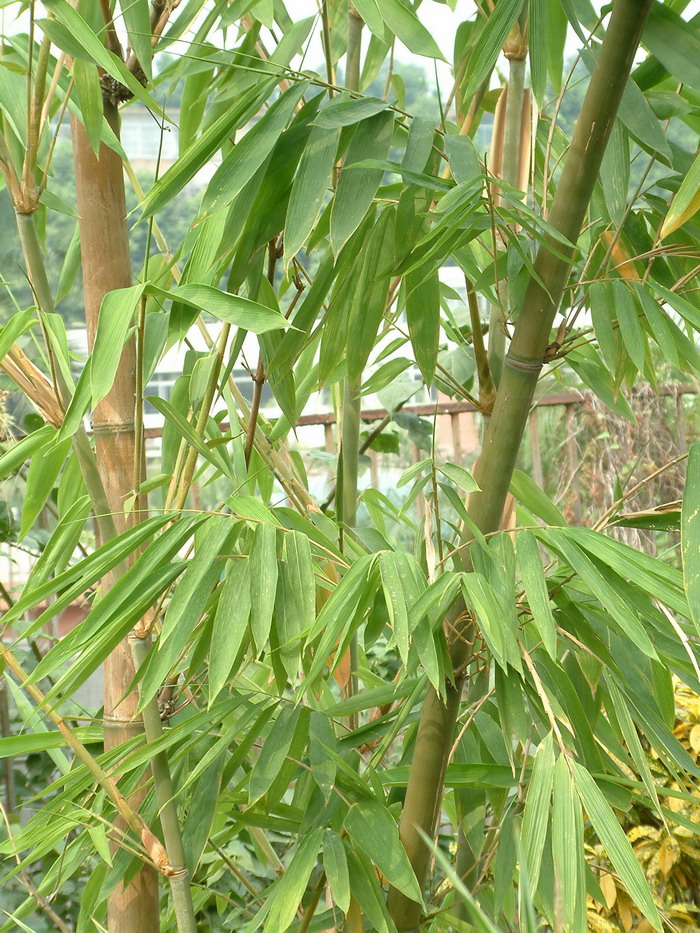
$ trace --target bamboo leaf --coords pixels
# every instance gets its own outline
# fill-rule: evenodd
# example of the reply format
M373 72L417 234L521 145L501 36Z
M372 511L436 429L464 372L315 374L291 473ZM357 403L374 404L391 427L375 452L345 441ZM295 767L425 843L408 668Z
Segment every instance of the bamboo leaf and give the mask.
M367 855L386 878L389 883L407 897L422 905L423 901L421 891L410 863L399 838L397 824L388 809L377 801L366 799L352 805L345 817L344 826L353 843Z
M577 762L572 761L574 782L582 803L607 854L620 877L627 891L641 910L643 915L656 930L661 931L662 926L658 911L642 869L628 840L619 822L593 778L585 768Z
M150 12L148 0L120 0L120 5L127 31L130 45L147 79L152 80L152 53Z
M36 316L34 308L28 308L17 312L11 316L7 323L0 328L0 361L4 358L9 350L19 337L33 326L36 322Z
M90 381L93 406L106 396L111 388L118 370L122 352L135 312L144 290L144 284L138 284L127 288L117 289L107 293L101 304L90 369Z
M323 201L330 185L340 134L339 129L327 128L317 123L312 129L297 169L291 191L285 224L284 262L286 266L302 247L316 224L323 205Z
M261 101L265 99L276 83L276 77L252 87L231 107L213 122L187 150L154 184L145 197L142 203L142 219L147 219L157 213L191 181L200 169L208 162L221 146L259 107Z
M358 123L388 109L388 104L386 100L376 97L351 97L346 91L325 104L314 121L315 126L328 130L337 129Z
M479 36L469 61L468 81L464 93L466 99L472 96L493 68L504 44L513 25L516 21L523 7L522 0L499 0L489 17Z
M516 539L518 563L527 597L533 617L533 621L539 633L546 651L552 658L556 660L557 635L544 572L536 538L531 531L524 530L519 532Z
M360 224L371 206L382 177L381 169L359 169L348 171L347 167L353 163L369 158L384 159L388 154L392 137L394 121L393 113L382 112L358 124L350 144L345 162L345 166L340 176L331 211L330 228L332 245L336 256Z
M532 89L538 104L542 108L546 88L549 53L549 5L548 0L529 0L528 34L529 42L529 53Z
M236 195L243 189L270 154L308 87L308 81L301 81L284 92L270 107L259 121L246 133L220 165L211 180L203 197L202 210L203 214L212 214L230 204Z
M260 755L251 772L248 791L249 803L252 804L265 795L272 785L287 757L293 740L301 709L290 704L284 704L264 741Z
M689 171L682 179L681 184L673 199L661 226L660 237L662 239L679 229L685 222L691 219L700 208L700 154L695 159Z
M379 7L378 0L358 0L355 6L363 20L369 29L377 38L383 42L385 41L385 29L381 11Z
M214 621L209 666L209 709L213 705L214 701L229 678L247 632L251 606L249 559L235 558L229 561L228 573L223 585Z
M638 311L631 292L621 280L615 280L612 285L616 312L621 334L626 348L632 361L640 372L644 372L646 357L646 343L639 319Z
M681 547L683 562L683 580L690 610L696 629L700 632L700 442L690 446L681 515Z
M269 911L262 933L284 933L292 923L316 862L323 834L323 828L318 828L307 834L302 840L285 873L278 883L268 902Z
M107 49L77 10L64 0L46 0L45 7L65 28L72 41L76 43L82 51L82 55L76 57L85 57L102 68L113 78L125 87L151 111L164 118L165 114L152 97L118 57ZM52 20L43 20L40 25L47 35L52 36ZM71 52L70 48L64 51ZM60 40L57 44L61 47Z
M276 530L273 526L266 524L259 524L255 530L250 556L250 588L251 610L251 628L254 642L258 652L263 649L269 636L274 608L278 577Z
M324 832L323 841L323 864L330 886L334 902L343 913L347 913L350 903L350 886L347 857L343 843L337 833L329 829Z
M528 867L531 893L534 898L537 889L547 835L553 780L554 767L553 736L549 733L539 747L535 757L535 761L528 787L523 817L522 836L526 861Z
M0 456L0 480L5 478L16 470L29 459L48 446L55 437L56 431L51 425L45 424L40 428L8 447Z
M554 767L552 833L552 851L555 877L557 881L559 893L555 910L559 915L558 919L564 930L574 933L585 933L585 901L583 853L583 822L580 804L574 789L566 757L561 753Z
M390 551L384 551L379 554L379 566L383 589L392 629L400 657L406 665L408 659L409 643L409 630L408 609L406 598L411 590L407 589L405 580L407 568L403 567L405 555Z
M167 290L151 285L147 286L147 294L155 295L165 300L170 299L212 314L221 320L257 334L289 327L289 323L280 312L269 308L253 300L229 293L210 285L189 283Z
M88 140L94 153L98 155L101 142L103 115L103 104L98 71L97 67L93 63L76 58L73 63L73 76L83 122Z
M651 8L645 27L642 39L643 43L665 68L680 81L689 84L695 88L700 88L700 40L695 29L689 26L676 11L660 3L655 3Z
M406 288L406 316L411 343L414 351L416 362L427 385L431 386L436 367L440 333L440 285L437 267L418 267L405 276Z
M67 440L55 446L42 455L35 453L31 460L26 481L23 502L21 524L19 534L20 540L26 536L41 512L55 484L60 471L66 460L71 441Z
M430 32L421 22L416 14L403 0L376 0L384 21L389 28L411 52L433 59L446 60Z

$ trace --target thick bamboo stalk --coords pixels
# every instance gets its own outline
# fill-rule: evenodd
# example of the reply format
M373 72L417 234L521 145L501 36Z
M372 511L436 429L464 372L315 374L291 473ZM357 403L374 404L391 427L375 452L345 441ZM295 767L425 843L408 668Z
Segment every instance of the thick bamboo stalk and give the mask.
M73 116L71 121L81 244L85 313L89 347L93 347L102 300L107 292L132 285L123 172L120 156L102 144L98 159L93 152L82 124ZM112 388L92 412L97 460L108 504L117 530L122 531L136 519L124 511L124 500L131 490L136 444L134 425L135 345L130 339L124 348ZM117 747L144 730L137 714L138 692L128 690L135 673L129 644L125 638L104 662L104 736L106 749ZM157 933L159 926L158 886L156 873L146 865L127 885L116 888L108 900L108 928L111 933ZM118 111L105 100L104 112L114 132L119 133ZM138 796L130 801L136 809L142 800Z
M468 506L470 517L484 534L498 529L556 311L570 272L573 250L566 257L554 254L547 241L539 247L535 265L537 275L529 283L505 365L483 451L474 472L481 491L470 496ZM577 242L611 130L652 0L615 0L608 28L583 104L549 217L551 224L573 244ZM443 717L436 717L435 708L439 701L430 690L428 694L420 722L401 823L401 837L421 886L426 879L427 858L420 854L420 831L433 837L442 791L442 777L449 757L459 703L445 704ZM418 931L421 918L420 906L395 890L390 891L388 908L399 931ZM453 608L452 661L456 671L461 671L470 656L469 619ZM434 800L422 790L425 786L436 788Z

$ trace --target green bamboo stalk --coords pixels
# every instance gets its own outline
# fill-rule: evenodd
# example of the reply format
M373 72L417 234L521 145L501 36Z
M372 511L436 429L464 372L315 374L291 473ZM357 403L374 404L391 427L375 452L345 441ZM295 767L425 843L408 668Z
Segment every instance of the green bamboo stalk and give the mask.
M198 933L190 885L190 875L187 865L178 816L174 787L166 753L160 752L152 756L150 761L154 782L155 793L165 846L172 872L169 878L178 933ZM149 744L156 742L163 734L161 719L156 702L149 702L143 710L144 731ZM139 637L134 632L129 638L135 668L137 672L148 656L151 639Z
M535 262L535 274L530 280L505 364L490 425L474 475L481 489L470 496L468 506L470 517L482 534L497 531L556 312L572 266L574 247L564 252L551 238L541 244ZM652 0L616 0L607 30L585 98L550 213L550 223L573 244L577 242L613 124ZM459 703L448 695L444 705L431 688L421 717L401 823L401 837L421 886L425 882L428 859L421 847L421 831L433 839L442 791L442 779L451 748ZM470 658L470 618L458 604L450 610L451 658L455 672L463 671ZM417 933L421 920L421 907L396 890L389 891L388 909L399 932Z

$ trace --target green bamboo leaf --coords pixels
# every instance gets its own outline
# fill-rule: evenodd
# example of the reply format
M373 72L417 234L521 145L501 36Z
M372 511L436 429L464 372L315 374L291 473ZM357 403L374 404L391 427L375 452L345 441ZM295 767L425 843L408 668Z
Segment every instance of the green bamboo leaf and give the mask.
M596 337L601 354L611 372L616 372L618 365L618 360L613 321L615 317L614 299L610 283L604 282L597 282L592 284L589 293L591 316Z
M350 902L350 886L347 857L343 843L337 833L328 829L324 832L323 841L323 864L329 882L334 903L338 906L343 913L347 913Z
M37 431L33 431L15 444L11 444L0 457L0 479L4 479L23 465L27 460L37 455L48 446L56 436L56 429L49 424L45 424Z
M81 892L79 913L77 918L76 933L92 933L95 927L92 916L104 895L104 887L108 866L105 860L93 867L85 885Z
M355 275L355 287L352 293L348 330L346 360L348 378L354 384L359 380L375 343L377 333L382 321L386 305L390 276L394 263L394 250L395 210L386 207L380 214L366 242L366 247L363 251L360 268Z
M595 831L604 847L607 855L621 878L626 890L648 920L656 930L662 931L662 926L657 907L644 874L630 843L619 822L593 778L585 768L576 761L571 761L575 786L583 805Z
M17 735L0 738L0 758L13 757L27 755L64 747L67 743L65 738L61 732L51 730L46 732L32 733L27 732ZM92 743L100 741L99 733L95 728L81 729L75 731Z
M314 125L328 130L337 129L358 123L388 109L388 102L382 98L374 97L351 97L349 93L344 92L324 105L314 120Z
M56 291L55 304L57 305L69 294L76 280L81 261L81 249L79 225L76 221L74 227L72 236L65 254L64 260L60 272Z
M386 897L377 879L375 870L370 860L363 853L350 850L346 852L348 867L350 887L353 897L359 905L363 916L366 917L372 929L378 933L396 933L396 928L389 915L386 905Z
M539 747L535 757L535 761L529 783L523 816L522 835L526 860L528 867L532 897L536 894L546 839L553 782L554 764L553 741L552 733L549 733Z
M44 507L67 457L71 441L67 440L59 444L42 454L36 452L31 460L27 476L23 500L21 524L19 534L19 539L24 538L33 525Z
M548 0L529 0L528 34L531 83L534 95L540 107L542 107L546 88L549 53L549 5Z
M446 61L440 49L429 30L423 25L416 14L403 0L377 0L381 16L388 27L409 50L415 54L442 61Z
M655 805L657 812L661 816L661 806L646 752L643 747L623 695L612 678L606 678L615 717L619 725L626 747L630 753L640 775L648 795Z
M388 154L393 134L394 118L391 112L382 112L358 124L351 141L345 161L345 166L340 176L331 211L330 226L331 240L336 257L358 227L370 208L382 177L382 170L370 169L345 170L353 163L369 158L384 159Z
M94 153L98 155L101 142L103 114L103 103L97 66L90 62L76 58L73 62L72 71L83 123L90 146Z
M661 240L681 227L685 222L691 219L700 208L700 154L695 159L690 169L683 178L680 186L673 198L661 228L660 236Z
M312 129L297 169L291 191L285 223L284 261L286 266L302 247L316 224L323 205L324 197L329 189L340 136L340 130L316 125Z
M421 890L405 851L399 839L398 830L395 820L387 808L376 800L366 799L352 805L345 816L344 827L355 845L367 855L391 885L410 899L422 905L423 901Z
M227 755L222 751L218 756L203 772L200 780L195 783L182 833L187 864L192 875L196 870L209 840L219 804L222 772Z
M557 635L544 572L536 538L531 531L523 530L518 533L516 540L518 562L526 594L533 617L533 621L539 633L546 651L552 658L556 660Z
M129 40L129 45L135 54L143 72L148 80L152 80L152 55L150 9L148 0L120 0L120 5Z
M612 284L615 308L622 338L630 358L640 372L644 373L646 358L646 342L639 318L639 313L632 294L624 282L616 279Z
M22 91L25 84L24 74L16 74L0 66L0 108L17 139L22 143L25 139L27 121L26 106L26 91Z
M226 109L224 113L213 122L187 150L154 184L142 202L142 219L149 219L182 190L185 186L212 157L227 139L258 110L261 102L266 98L277 82L277 78L271 78L260 85L256 84L242 95L232 107Z
M651 296L643 285L639 283L634 283L635 290L637 298L647 319L649 332L661 350L666 361L676 369L680 369L681 365L678 351L671 326L666 316L660 308L656 300Z
M247 632L251 606L249 562L248 558L234 558L229 561L228 572L223 585L214 621L209 664L209 709L212 705L229 678Z
M695 88L700 88L700 38L697 33L676 11L660 3L655 3L651 8L644 30L642 39L643 43L665 68L681 82L686 83Z
M324 829L318 828L307 834L302 840L284 875L279 881L270 897L268 904L269 911L262 933L285 933L293 921L307 886L309 878L316 863Z
M335 714L329 711L321 712L311 711L309 723L309 762L313 777L327 803L331 798L336 778L337 766L333 756L337 754L336 736L331 721L330 716Z
M464 95L467 100L472 96L493 68L511 29L521 12L523 5L522 0L499 0L489 17L478 38L474 49L469 59L468 74Z
M563 515L546 494L532 479L529 475L519 470L514 470L510 486L510 490L514 497L536 516L547 524L557 526L566 526L566 521Z
M598 599L623 632L650 658L657 658L656 650L648 634L633 609L608 581L581 549L569 537L564 530L550 529L546 531L538 532L548 546L552 546L561 553L567 564L578 574L588 587L594 597Z
M457 487L465 493L468 494L479 490L479 486L469 471L457 464L453 463L444 463L437 466L437 470L457 485Z
M235 146L216 171L207 188L202 201L202 213L212 214L230 204L234 198L244 187L269 156L309 85L306 80L293 85L274 102L262 117L242 138Z
M152 285L147 286L147 294L155 295L166 300L171 299L212 314L221 320L257 334L288 327L289 323L282 314L250 299L231 294L213 286L204 284L184 284L168 290L161 289Z
M133 553L159 529L173 519L171 515L166 514L152 517L119 535L55 577L36 587L26 588L13 607L4 614L3 621L8 626L43 601L59 594L57 598L24 632L25 637L32 634L54 615L70 604L91 586Z
M378 4L378 0L359 0L354 5L365 23L369 29L377 38L383 42L385 41L385 29L381 11Z
M399 654L404 664L407 664L409 648L409 626L407 597L410 591L406 585L407 568L404 566L406 555L390 551L382 551L379 556L379 566L383 589L392 630Z
M70 6L67 0L46 0L45 7L65 29L72 41L77 44L82 51L81 55L75 56L86 58L101 67L113 78L123 85L151 111L168 120L162 109L133 74L129 70L118 56L107 49L77 10ZM41 29L52 38L52 20L42 20ZM64 49L70 53L72 49ZM61 47L60 40L57 44Z
M501 607L497 596L492 586L482 574L474 572L463 574L461 580L464 597L476 614L479 627L496 661L501 667L505 668L507 651L506 639L510 636L506 633L504 626Z
M416 362L427 385L431 386L436 367L440 336L440 285L437 266L418 267L405 276L406 290L406 301L405 306L407 323Z
M229 467L221 452L214 447L210 448L194 430L189 422L169 402L157 396L148 396L144 399L163 415L167 423L173 426L178 434L192 447L218 470L231 477Z
M33 326L37 321L36 314L34 308L28 308L17 312L11 316L7 323L0 328L0 361L4 358L11 347L19 337Z
M290 704L283 704L269 733L263 743L260 755L251 772L249 782L248 795L250 804L254 803L266 794L272 785L288 755L299 719L301 708Z
M273 526L266 524L259 524L255 530L250 556L251 629L256 649L260 652L267 642L270 631L275 603L278 577L276 530Z
M90 379L93 406L97 404L110 390L119 367L121 356L135 313L144 290L144 284L138 284L133 286L108 292L103 299L100 309L91 362Z
M697 630L700 631L700 443L694 443L689 450L688 461L681 516L681 547L683 562L683 580L692 618Z
M569 768L570 761L562 753L558 758L554 767L552 829L552 851L555 877L557 881L559 894L555 910L563 930L573 933L585 933L585 893L583 839L583 822L580 804L574 788Z

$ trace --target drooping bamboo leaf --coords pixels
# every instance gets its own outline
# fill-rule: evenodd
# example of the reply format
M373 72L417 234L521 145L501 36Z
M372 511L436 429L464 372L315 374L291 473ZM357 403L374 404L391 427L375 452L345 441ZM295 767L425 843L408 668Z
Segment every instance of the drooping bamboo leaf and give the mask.
M144 284L138 284L127 288L114 290L106 294L101 304L90 370L90 381L93 406L103 399L112 386L118 369L122 351L140 299L144 291Z
M234 558L229 563L228 573L223 585L214 622L209 667L209 704L210 708L231 674L233 666L245 637L251 610L249 560L244 558Z
M700 154L694 161L690 170L682 179L681 184L672 201L661 227L660 238L664 238L678 229L687 221L691 219L700 208Z
M238 127L242 125L258 108L276 82L274 77L267 82L252 87L231 107L212 123L188 149L154 184L142 202L143 219L148 219L163 208L169 201L179 193Z
M539 633L546 651L552 658L556 658L557 635L544 572L536 539L532 532L523 529L516 537L518 564L533 618L533 622Z
M323 200L329 187L340 136L339 130L316 125L312 129L296 172L290 196L285 225L286 233L284 247L286 264L302 248L317 221L323 205Z
M547 0L529 0L528 36L529 42L529 53L532 89L536 100L541 108L546 87L549 52L549 17L550 5Z
M283 877L279 881L267 904L269 911L262 933L285 933L293 921L317 858L324 830L320 828L312 831L303 839Z
M558 887L559 895L555 904L555 916L562 928L571 933L585 933L586 928L583 845L583 822L581 808L566 758L562 753L558 758L554 767L552 827L552 849L554 872Z
M618 280L612 283L615 307L621 334L626 348L632 361L640 372L644 372L646 357L646 343L639 319L639 313L631 292L623 282Z
M423 902L421 891L405 851L399 839L397 825L389 810L378 801L366 799L352 805L345 817L344 826L353 843L367 855L386 878L391 885L408 897L420 904Z
M221 320L257 334L288 327L289 323L280 312L269 308L253 300L229 293L210 285L189 283L167 290L151 285L147 286L147 294L152 294L166 300L171 299L212 314Z
M146 77L150 80L152 79L152 54L151 33L150 10L148 0L121 0L120 4L129 39L129 43Z
M326 130L336 129L358 123L388 109L387 101L381 98L373 97L351 97L348 92L344 93L328 102L320 111L314 121L315 125Z
M346 914L350 903L350 886L347 859L343 843L338 834L330 830L326 830L323 837L323 862L335 904Z
M472 96L493 67L511 29L522 9L523 5L522 0L499 0L490 14L480 34L470 58L468 79L464 94L467 99Z
M375 169L363 169L347 170L351 164L368 158L384 159L388 155L394 124L393 113L382 112L361 122L355 130L345 161L345 167L341 172L331 210L330 227L333 249L336 256L358 227L368 211L381 181L382 171Z
M242 138L218 168L208 186L203 199L202 208L204 214L212 214L230 204L268 157L295 110L308 85L308 81L300 81L283 93L270 107L264 115Z
M410 51L416 54L444 61L444 57L432 35L413 10L402 0L377 0L381 16L388 27Z
M436 368L440 333L440 286L437 268L428 266L427 268L418 268L406 275L406 318L416 361L426 384L431 385Z
M24 538L34 524L44 506L56 482L59 473L65 462L70 444L70 440L60 443L42 455L35 453L31 460L26 480L22 511L22 519L19 534L20 539Z
M662 926L658 911L648 884L634 851L619 822L596 783L586 769L577 762L572 761L574 783L586 812L612 863L624 884L627 891L643 912L644 917L656 930L661 931Z
M250 588L251 610L251 628L254 642L258 652L263 649L269 636L275 602L278 577L276 530L273 526L263 523L256 527L250 555Z
M528 867L532 896L537 890L548 827L553 782L554 760L552 733L549 733L538 749L529 783L523 816L522 835L525 856Z

